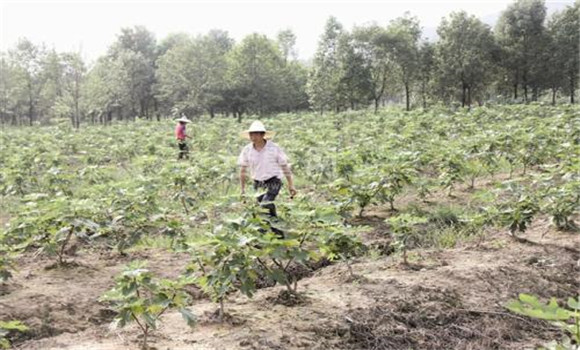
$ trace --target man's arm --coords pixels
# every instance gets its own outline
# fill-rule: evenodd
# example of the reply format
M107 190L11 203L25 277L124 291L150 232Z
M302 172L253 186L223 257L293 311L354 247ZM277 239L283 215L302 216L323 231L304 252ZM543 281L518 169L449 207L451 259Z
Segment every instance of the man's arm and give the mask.
M281 166L283 172L288 182L289 189L291 197L292 199L296 194L297 192L294 186L293 180L293 176L289 164L285 164Z
M291 198L295 196L297 192L294 186L293 180L293 176L288 162L288 158L284 151L278 147L277 161L281 168L288 182L289 190Z
M247 167L245 166L241 166L240 169L240 177L241 193L242 195L245 194L246 175L246 171Z

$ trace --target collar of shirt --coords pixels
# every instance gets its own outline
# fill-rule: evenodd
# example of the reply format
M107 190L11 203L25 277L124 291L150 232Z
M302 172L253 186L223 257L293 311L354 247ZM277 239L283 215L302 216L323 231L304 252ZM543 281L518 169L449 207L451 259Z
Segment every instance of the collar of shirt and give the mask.
M261 152L265 150L267 148L271 148L273 145L274 144L270 141L265 140L265 144L259 151L253 143L250 145L252 149L256 151L257 152Z

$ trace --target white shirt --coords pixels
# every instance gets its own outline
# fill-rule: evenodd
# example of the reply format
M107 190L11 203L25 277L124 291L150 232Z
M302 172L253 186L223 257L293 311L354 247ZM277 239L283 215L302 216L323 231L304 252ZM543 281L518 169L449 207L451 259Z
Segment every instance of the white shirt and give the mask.
M254 180L263 181L267 180L273 177L277 177L281 180L283 175L282 167L288 167L288 160L286 155L282 149L272 141L267 141L264 147L259 151L255 149L253 144L249 144L243 148L238 160L238 165L245 167L249 167L251 176Z

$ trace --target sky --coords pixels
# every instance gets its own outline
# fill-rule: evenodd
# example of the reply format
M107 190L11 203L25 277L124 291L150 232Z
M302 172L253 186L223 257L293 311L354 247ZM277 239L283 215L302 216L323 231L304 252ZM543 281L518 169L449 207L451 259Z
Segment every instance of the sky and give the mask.
M258 32L273 38L280 29L292 29L297 37L296 48L300 59L307 60L313 56L325 23L329 16L335 16L348 30L354 26L374 22L385 26L392 19L402 15L407 11L419 18L425 33L432 37L441 18L454 11L464 10L479 17L490 25L512 1L502 0L440 0L430 1L424 0L326 1L322 0L308 1L303 0L237 1L198 1L194 0L168 1L144 1L128 0L120 1L102 0L52 1L0 0L0 50L4 51L13 47L19 38L26 37L36 44L43 43L59 52L79 50L86 61L91 62L106 52L108 46L116 40L121 28L142 25L154 33L157 39L162 39L170 33L181 32L192 34L202 34L212 29L226 30L237 42L250 33ZM549 13L571 4L573 0L547 1Z

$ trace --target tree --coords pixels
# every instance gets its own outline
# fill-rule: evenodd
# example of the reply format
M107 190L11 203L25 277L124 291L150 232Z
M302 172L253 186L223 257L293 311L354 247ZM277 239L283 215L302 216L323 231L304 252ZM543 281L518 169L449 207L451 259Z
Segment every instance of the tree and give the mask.
M156 73L158 82L157 86L158 96L166 105L174 108L178 111L198 115L207 110L213 117L215 108L222 100L221 92L225 87L225 73L227 69L226 55L231 49L233 42L228 36L226 32L212 31L206 35L194 38L182 39L158 59L158 69Z
M41 95L45 82L43 74L43 66L46 56L46 51L43 46L37 46L27 39L22 39L17 42L15 50L9 51L9 59L14 63L15 75L20 78L16 80L21 92L18 97L19 103L25 106L26 111L24 112L28 118L29 123L32 127L34 121L38 118L39 114L38 107L40 103Z
M343 26L339 23L335 17L330 17L327 21L324 32L318 44L318 48L315 55L312 68L310 69L307 85L307 91L311 106L316 109L322 114L327 107L333 107L337 110L339 101L337 88L340 82L338 50L339 39L343 32Z
M389 47L389 51L392 56L393 61L397 67L398 79L404 85L406 105L406 111L410 110L410 92L418 74L419 64L419 49L418 45L421 34L418 18L410 16L408 12L404 17L400 17L390 22L387 32L390 43Z
M549 27L545 37L543 45L545 49L543 52L542 64L537 66L542 69L538 77L541 79L542 87L550 89L552 96L552 104L555 105L557 92L561 89L565 80L566 74L564 67L565 63L564 57L561 53L560 49L557 44L555 38L555 30L549 23Z
M371 78L368 65L365 65L363 54L356 50L354 40L352 35L348 33L343 33L339 39L337 54L339 66L338 74L340 77L338 88L338 105L343 106L347 105L354 110L357 105L367 105L370 99L370 95L369 91L371 86Z
M388 34L385 29L375 25L371 25L364 27L355 27L353 33L355 50L362 56L363 63L369 75L369 94L374 103L374 108L376 114L378 111L379 103L385 94L393 66L393 62L389 52L390 43Z
M281 75L280 93L281 101L281 107L283 111L288 112L293 110L304 109L308 108L308 97L306 93L305 88L307 82L308 72L304 65L297 61L297 54L295 46L296 42L296 35L290 29L286 29L279 32L277 36L277 42L283 61Z
M38 112L48 119L55 116L55 108L53 108L57 100L62 98L63 94L63 81L64 69L60 54L56 52L57 51L53 49L46 52L46 55L43 60L41 70L41 80L43 83L43 87L40 93L40 97L38 103Z
M560 81L560 86L570 95L570 103L575 103L575 92L578 87L580 60L580 2L576 1L573 6L569 6L561 12L554 14L548 23L548 31L552 40L552 49L549 51L552 58L555 62L551 66L553 76L550 77L553 86L557 86L556 81ZM554 92L553 99L556 97Z
M296 51L295 47L296 41L296 36L291 29L286 29L278 32L277 37L277 42L283 59L286 64L290 60L296 60Z
M182 32L176 33L170 33L163 39L158 43L156 50L159 58L166 54L168 51L176 46L185 44L189 41L191 37L189 34Z
M24 83L24 73L8 55L0 52L0 119L2 123L10 123L14 125L17 125L19 121L18 116L20 115L24 100L23 94Z
M309 106L308 96L306 92L306 87L308 76L308 71L302 64L296 61L293 61L286 63L281 72L280 96L280 107L282 111L288 112L307 109Z
M436 46L437 65L439 69L439 85L452 94L457 90L461 91L461 102L463 107L471 105L474 92L484 87L494 67L493 62L494 40L489 27L474 16L469 16L465 11L452 13L448 18L444 18L437 30L440 39Z
M108 56L113 60L117 61L127 78L124 82L124 87L129 98L128 103L130 112L129 116L133 118L138 115L150 118L149 109L152 104L155 106L153 91L153 86L155 82L155 62L158 56L156 40L153 34L145 28L141 26L137 26L133 28L123 28L115 43L108 49Z
M524 91L524 101L528 101L528 90L531 81L538 80L533 76L534 70L534 66L542 62L538 59L541 55L542 49L542 45L537 45L543 40L544 28L543 24L546 16L546 8L543 0L516 0L503 12L496 26L496 33L497 39L503 50L502 61L503 68L508 72L509 80L513 87L514 99L518 99L518 86L521 85Z
M427 108L427 103L428 89L432 79L435 68L435 54L434 45L429 42L425 41L421 45L419 49L419 62L418 77L420 85L420 91L422 99L422 104L423 108Z
M61 94L57 99L55 103L55 107L62 115L70 118L72 126L77 129L80 127L81 113L81 100L83 97L83 88L86 72L86 67L79 53L67 53L61 55L61 59L63 70L62 81L61 86L62 90Z
M87 81L84 87L85 95L91 97L87 104L89 113L93 123L98 119L101 123L106 124L112 121L115 112L120 120L123 118L123 107L128 104L130 96L126 88L127 73L120 61L107 56L103 56L98 59L95 65L89 72L87 76Z
M275 42L260 34L252 34L245 37L229 54L229 70L227 74L228 87L234 98L231 102L232 110L239 120L245 111L253 112L261 115L278 110L280 106L280 79L282 64L282 58Z

